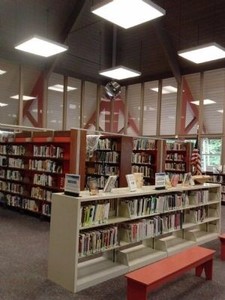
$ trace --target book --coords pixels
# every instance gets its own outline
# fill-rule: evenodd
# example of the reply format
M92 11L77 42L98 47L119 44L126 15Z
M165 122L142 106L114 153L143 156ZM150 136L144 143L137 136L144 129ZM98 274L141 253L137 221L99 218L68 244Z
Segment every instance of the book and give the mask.
M136 181L134 175L135 174L127 174L126 177L127 183L130 191L133 192L131 191L136 191L137 189Z
M109 176L104 187L103 192L111 192L112 190L113 187L114 189L115 183L116 181L118 176L116 175L113 175Z

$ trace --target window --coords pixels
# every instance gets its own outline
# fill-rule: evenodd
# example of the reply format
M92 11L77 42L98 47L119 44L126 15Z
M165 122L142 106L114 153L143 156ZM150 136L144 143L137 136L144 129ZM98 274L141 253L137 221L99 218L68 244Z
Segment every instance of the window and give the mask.
M202 149L201 153L202 167L202 171L213 171L213 167L220 166L221 164L221 157L222 145L222 141L221 139L217 139L203 138L202 140L201 149Z

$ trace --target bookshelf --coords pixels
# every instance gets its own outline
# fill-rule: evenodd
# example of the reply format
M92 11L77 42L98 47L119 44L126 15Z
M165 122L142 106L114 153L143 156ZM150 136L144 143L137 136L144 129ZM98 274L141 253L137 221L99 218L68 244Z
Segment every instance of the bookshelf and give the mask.
M166 257L183 249L204 243L217 238L220 232L221 196L221 188L219 184L207 184L192 186L180 186L166 190L155 190L153 186L146 186L135 192L129 192L127 188L116 188L110 193L101 192L96 196L90 196L87 191L82 191L79 197L72 197L59 193L53 194L52 205L52 214L51 218L48 265L48 278L54 282L74 293L112 278L119 276L128 272Z
M163 141L158 140L154 140L147 138L133 138L133 142L132 159L131 157L132 162L132 166L131 173L143 173L144 179L144 184L146 185L150 185L155 184L155 173L161 171L161 167L160 165L161 159L160 154L161 156L161 150L163 147Z
M187 173L191 171L191 167L190 163L191 157L192 144L191 143L181 142L166 142L165 147L165 171L170 177L175 174L179 174L179 182L182 182L185 173Z
M209 175L210 177L209 182L214 183L222 184L221 185L221 202L224 206L225 204L225 173L222 172L218 173L216 173L207 171L203 173L206 175Z
M87 185L89 180L95 178L98 184L99 189L103 189L107 180L110 175L117 175L118 177L116 184L117 187L122 187L127 186L126 178L125 175L131 172L131 163L130 158L132 151L132 137L122 136L117 136L101 135L98 140L97 147L91 156L86 155L86 166L85 170L86 181L85 185ZM85 186L82 187L83 190Z
M73 130L69 131L41 132L24 132L16 134L13 139L9 140L0 141L0 191L2 196L2 200L10 207L15 207L19 209L31 211L41 215L51 216L51 204L52 194L58 192L62 192L64 187L64 181L65 173L75 172L77 167L74 160L76 158L77 144L79 139L79 135L78 131Z

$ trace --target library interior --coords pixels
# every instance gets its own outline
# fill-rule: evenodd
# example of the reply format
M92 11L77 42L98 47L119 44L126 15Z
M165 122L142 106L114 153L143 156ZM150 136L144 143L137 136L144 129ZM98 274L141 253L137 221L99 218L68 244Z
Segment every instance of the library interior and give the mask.
M6 300L72 300L104 300L191 299L225 299L224 265L225 259L225 121L223 115L225 108L225 2L205 0L96 0L24 1L16 0L0 2L0 35L2 42L0 46L0 201L0 298Z

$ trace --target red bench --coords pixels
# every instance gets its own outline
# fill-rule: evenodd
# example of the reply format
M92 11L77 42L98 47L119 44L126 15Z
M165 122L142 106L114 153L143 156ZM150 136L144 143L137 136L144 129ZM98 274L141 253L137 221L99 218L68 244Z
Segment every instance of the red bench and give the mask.
M225 234L221 234L220 236L219 234L220 244L220 254L221 260L225 260Z
M195 276L201 276L203 270L205 270L206 279L211 281L212 277L213 261L214 250L207 249L202 247L196 246L183 251L177 254L171 256L149 265L143 267L127 274L125 276L127 280L127 300L147 300L147 294L154 289L158 288L163 284L169 281L174 279L185 272L195 268Z

